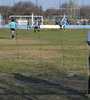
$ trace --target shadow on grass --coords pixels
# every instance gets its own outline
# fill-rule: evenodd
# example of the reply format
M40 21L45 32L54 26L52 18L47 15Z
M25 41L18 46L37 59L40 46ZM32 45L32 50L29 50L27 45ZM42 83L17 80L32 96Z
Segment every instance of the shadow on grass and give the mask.
M52 83L48 81L41 79L33 77L27 77L23 75L19 74L14 74L14 78L25 83L35 84L38 85L49 86L62 90L60 89L67 91L68 94L78 94L76 95L81 94L79 95L84 96L86 95L78 91L68 87L63 86L59 84Z
M19 74L14 74L14 77L15 79L23 82L23 85L25 83L37 85L42 86L42 88L49 87L53 88L58 89L61 91L64 91L64 93L60 92L62 93L54 91L50 91L46 92L48 91L42 91L45 93L33 93L33 92L29 94L30 96L30 94L33 95L43 95L41 94L46 95L52 95L50 94L54 95L53 94L58 95L62 94L60 95L68 95L66 96L71 95L78 95L84 97L82 98L86 98L84 93L81 92L72 88L60 85L61 84L57 84L50 82L49 81L38 78L32 77L33 76L27 77L26 76ZM71 99L73 100L73 98Z
M46 99L44 99L47 96L51 96L52 98L50 99L51 98L47 99L47 100L55 100L53 99L52 99L53 97L53 95L63 98L63 97L67 97L67 99L55 99L56 100L77 100L75 99L80 100L80 99L84 100L87 100L85 95L84 93L74 89L75 88L68 87L63 85L57 84L53 82L53 83L44 79L39 78L31 76L25 76L21 74L13 74L13 78L15 82L16 80L16 83L10 86L11 85L7 83L9 82L1 81L1 83L6 84L10 87L9 88L1 87L0 86L0 90L4 90L5 91L4 93L0 93L0 97L3 98L2 100L12 100L12 99L9 98L13 98L13 100L18 100L20 99L18 99L21 95L21 100L40 100L42 99L38 99L39 96L43 96L43 98L42 100L46 100ZM5 99L2 97L7 97L7 99ZM15 84L19 83L18 84L18 85ZM17 99L14 98L18 97L17 98Z
M11 38L5 37L0 37L0 39L9 39Z

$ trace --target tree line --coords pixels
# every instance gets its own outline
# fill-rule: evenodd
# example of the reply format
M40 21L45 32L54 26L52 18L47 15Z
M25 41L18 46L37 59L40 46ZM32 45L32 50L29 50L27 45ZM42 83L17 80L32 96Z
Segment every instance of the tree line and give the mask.
M75 3L71 1L72 2L67 3L63 3L60 7L60 9L50 8L45 11L43 11L42 6L38 6L34 4L31 2L19 2L17 3L13 6L0 6L0 12L3 16L3 18L9 17L11 15L32 15L30 14L34 13L34 15L41 15L45 17L46 19L48 16L51 17L55 15L63 15L65 13L67 15L71 15L72 17L76 17L76 15L78 19L79 18L82 16L84 18L88 18L86 17L90 18L90 14L89 11L90 13L89 9L90 11L90 6L85 6L81 7L78 9L77 10L78 7Z

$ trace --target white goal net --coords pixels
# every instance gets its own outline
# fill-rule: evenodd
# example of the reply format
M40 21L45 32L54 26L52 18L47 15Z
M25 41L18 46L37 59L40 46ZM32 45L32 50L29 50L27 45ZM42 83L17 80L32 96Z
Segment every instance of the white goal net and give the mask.
M30 22L30 23L33 27L33 25L35 18L40 19L42 20L42 24L43 26L43 16L34 16L33 14L31 15L13 15L9 16L9 18L13 18L12 17L16 19L18 23L18 25L27 25L27 21L29 18Z

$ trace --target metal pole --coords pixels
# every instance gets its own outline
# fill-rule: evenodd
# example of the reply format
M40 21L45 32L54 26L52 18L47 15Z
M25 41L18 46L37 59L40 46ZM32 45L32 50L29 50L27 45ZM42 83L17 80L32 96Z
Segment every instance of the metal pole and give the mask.
M34 21L33 16L33 12L32 15L32 27L33 25L33 19Z
M59 8L60 10L61 1L59 0Z
M37 0L36 1L36 5L38 5L38 4Z
M81 19L81 16L80 18L81 12L79 7L79 19Z
M0 26L1 28L2 17L0 12Z
M13 1L13 7L15 4L14 0Z
M38 7L38 0L36 0L36 6ZM36 10L36 15L38 15L38 8Z

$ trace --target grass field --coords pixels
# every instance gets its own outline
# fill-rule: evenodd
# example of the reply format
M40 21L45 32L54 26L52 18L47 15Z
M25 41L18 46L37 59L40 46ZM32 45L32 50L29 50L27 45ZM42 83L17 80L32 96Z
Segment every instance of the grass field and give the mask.
M58 29L43 29L38 33L34 33L33 30L21 29L16 30L16 39L14 40L11 39L11 33L9 29L0 29L0 99L5 100L57 100L87 100L87 96L86 98L85 95L87 92L87 81L88 61L88 49L89 49L85 41L87 34L88 30L84 29L69 29L65 31L61 31Z

